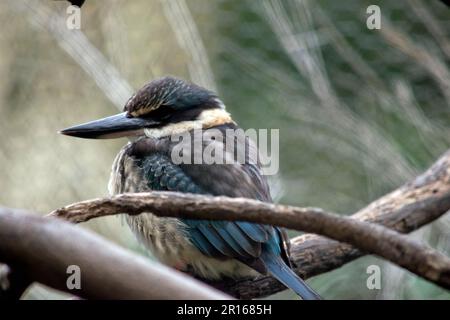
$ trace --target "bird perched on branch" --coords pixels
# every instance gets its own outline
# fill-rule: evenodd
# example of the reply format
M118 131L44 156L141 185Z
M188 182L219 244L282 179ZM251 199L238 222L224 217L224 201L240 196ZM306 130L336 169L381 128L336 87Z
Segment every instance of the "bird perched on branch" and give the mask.
M245 197L268 202L272 202L268 185L259 165L255 144L247 137L240 139L232 136L233 149L244 150L243 162L229 151L226 132L235 131L239 129L216 94L192 83L172 77L165 77L150 82L135 93L126 104L123 113L65 129L60 132L66 135L93 139L127 137L132 140L121 149L114 162L109 187L111 194L130 192L147 192L153 190L163 190L234 197ZM180 270L189 271L202 278L218 280L224 277L239 278L269 273L304 299L316 299L320 298L290 267L286 237L280 228L256 223L183 219L160 217L148 213L137 216L126 216L127 222L139 241L152 251L155 256L164 263ZM205 150L214 150L208 154L217 157L220 153L226 161L207 161Z

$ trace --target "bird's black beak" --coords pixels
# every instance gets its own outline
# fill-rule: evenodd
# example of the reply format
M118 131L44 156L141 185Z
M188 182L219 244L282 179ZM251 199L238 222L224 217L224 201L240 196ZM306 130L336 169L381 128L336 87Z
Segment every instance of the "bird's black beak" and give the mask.
M147 128L156 127L160 122L147 118L138 118L128 117L126 112L124 112L119 114L71 127L61 130L60 133L65 135L89 139L102 139L117 138L127 136L132 136L142 134L144 129Z

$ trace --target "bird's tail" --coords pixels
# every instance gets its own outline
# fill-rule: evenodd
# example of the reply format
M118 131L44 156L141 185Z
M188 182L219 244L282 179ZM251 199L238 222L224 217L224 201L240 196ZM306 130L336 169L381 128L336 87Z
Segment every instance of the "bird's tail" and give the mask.
M266 267L269 273L279 281L287 287L293 290L297 294L304 300L322 300L321 296L319 295L311 288L282 260L281 256L269 251L270 252L264 252L264 250L260 258Z

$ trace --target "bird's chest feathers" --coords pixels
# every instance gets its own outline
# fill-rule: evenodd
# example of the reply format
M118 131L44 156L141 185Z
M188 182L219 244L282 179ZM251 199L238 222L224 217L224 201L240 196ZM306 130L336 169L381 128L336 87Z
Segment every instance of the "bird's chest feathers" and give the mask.
M152 214L145 213L137 216L126 216L125 218L130 227L137 237L145 246L149 247L159 259L161 256L170 257L178 254L182 247L187 245L188 240L183 231L183 223L177 219L171 218L158 217ZM130 193L151 191L148 182L145 178L141 168L136 165L135 159L126 155L131 145L126 145L117 156L114 162L109 184L109 190L111 195L122 193Z

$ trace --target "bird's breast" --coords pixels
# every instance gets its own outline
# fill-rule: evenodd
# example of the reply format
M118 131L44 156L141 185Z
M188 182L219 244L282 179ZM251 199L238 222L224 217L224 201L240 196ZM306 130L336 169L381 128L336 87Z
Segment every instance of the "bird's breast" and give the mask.
M185 226L179 219L172 218L158 217L150 213L146 213L136 216L125 215L125 220L140 242L150 249L157 258L170 265L177 264L180 256L183 252L187 252L189 241L185 234L184 230ZM127 144L119 153L114 161L109 184L109 191L111 195L123 193L127 193L146 192L151 190L141 168L137 164L135 157L128 156L132 144Z

